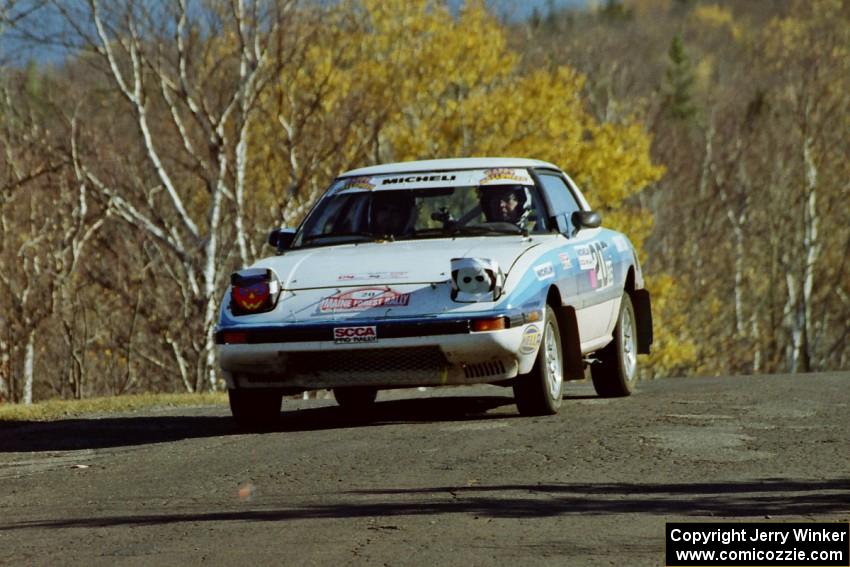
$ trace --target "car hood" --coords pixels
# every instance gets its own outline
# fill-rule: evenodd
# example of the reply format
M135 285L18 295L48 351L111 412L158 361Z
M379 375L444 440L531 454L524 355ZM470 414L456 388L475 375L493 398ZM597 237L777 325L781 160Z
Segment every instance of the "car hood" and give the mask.
M357 287L372 284L393 285L444 282L450 278L450 262L452 258L476 257L494 259L506 275L521 255L540 244L532 239L519 236L486 237L367 243L333 246L290 251L282 255L268 258L256 263L255 267L272 268L280 279L284 289L293 290L324 288Z

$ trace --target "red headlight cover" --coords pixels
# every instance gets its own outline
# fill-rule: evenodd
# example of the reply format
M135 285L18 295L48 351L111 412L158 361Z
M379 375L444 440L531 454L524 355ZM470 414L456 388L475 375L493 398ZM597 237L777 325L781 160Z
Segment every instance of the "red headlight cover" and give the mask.
M231 274L231 283L229 308L233 315L249 315L273 310L276 306L282 290L280 283L276 275L272 270L265 268L248 268Z
M232 288L232 300L241 311L248 312L254 312L266 308L270 297L270 291L269 282L260 282L245 286L240 286L234 285Z

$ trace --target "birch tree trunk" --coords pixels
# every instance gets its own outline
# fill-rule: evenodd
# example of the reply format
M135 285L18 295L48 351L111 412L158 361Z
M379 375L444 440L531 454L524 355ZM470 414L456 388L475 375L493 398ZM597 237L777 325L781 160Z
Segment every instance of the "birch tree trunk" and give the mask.
M744 257L745 253L743 228L739 219L734 225L733 230L735 241L734 280L734 297L735 329L738 337L743 337L746 333L744 324L745 320L743 310L744 297L743 296Z
M133 192L97 174L97 155L88 162L75 151L74 162L78 176L108 199L117 217L154 239L166 254L167 269L184 295L184 316L194 318L194 324L161 338L172 352L183 386L190 391L214 390L218 388L214 330L224 278L221 270L237 256L242 265L252 262L255 252L249 243L244 215L246 169L250 160L248 139L251 116L263 89L276 77L275 61L269 49L277 37L291 1L212 3L197 11L184 0L171 4L135 5L128 0L109 4L88 0L93 35L75 26L82 38L104 63L108 78L129 106L137 129L139 145L159 185L153 186L142 176L135 180ZM199 25L198 18L215 15L220 28L214 35L230 39L200 38L192 31ZM203 60L206 48L238 64L238 76L219 76L227 66ZM156 126L164 117L153 113L160 107L173 129L171 135ZM210 92L210 84L220 85L217 92Z
M788 296L784 311L786 324L790 331L791 339L788 367L790 372L811 372L814 355L812 340L814 336L813 321L813 296L815 284L815 272L821 249L821 245L818 237L819 217L817 206L818 180L818 171L813 155L813 140L809 135L805 135L803 141L803 159L805 178L805 199L803 205L801 243L803 255L802 277L798 277L793 273L794 269L790 268L786 277Z
M786 275L786 284L787 296L783 311L783 316L786 326L789 330L791 339L787 349L787 371L791 373L798 373L800 366L800 354L802 349L803 337L803 322L800 316L798 292L799 294L797 277L790 269Z
M8 343L0 336L0 403L10 399L10 386L9 382L10 376L10 359Z
M815 282L815 269L820 255L821 247L818 237L819 218L817 208L818 171L813 157L813 141L810 136L806 136L803 147L807 197L806 198L804 220L804 235L803 244L805 252L805 264L802 293L802 316L804 327L804 339L800 346L801 350L800 355L803 361L803 371L810 371L814 353L812 341L815 336L813 325L813 294Z
M753 351L752 370L753 374L760 374L762 367L762 354L761 339L759 329L759 319L757 313L754 311L751 317L751 333L753 340Z
M21 402L26 405L32 404L33 400L34 363L36 331L33 328L28 332L25 345L24 364L24 371L22 395Z

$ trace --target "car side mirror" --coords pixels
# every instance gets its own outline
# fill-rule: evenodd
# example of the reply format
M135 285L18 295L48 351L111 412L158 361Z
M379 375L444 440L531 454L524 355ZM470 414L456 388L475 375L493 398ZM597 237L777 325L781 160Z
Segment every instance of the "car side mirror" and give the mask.
M576 211L572 213L571 220L576 231L584 228L597 228L601 226L602 220L600 213L593 211Z
M296 232L295 228L283 227L272 230L268 238L268 244L275 248L278 252L288 249L291 245L294 239Z

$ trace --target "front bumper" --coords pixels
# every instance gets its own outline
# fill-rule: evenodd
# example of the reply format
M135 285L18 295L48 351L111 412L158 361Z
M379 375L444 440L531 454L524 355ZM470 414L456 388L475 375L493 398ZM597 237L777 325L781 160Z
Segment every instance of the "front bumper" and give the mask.
M217 333L219 361L228 388L278 388L311 389L356 386L370 386L384 388L488 383L508 379L530 371L536 357L536 348L528 348L529 327L543 328L541 323L526 323L527 316L507 319L508 328L492 331L472 332L469 321L430 321L379 323L374 325L377 337L369 342L337 344L333 339L335 328L354 326L348 324L225 329ZM236 336L239 344L227 343L228 338Z

